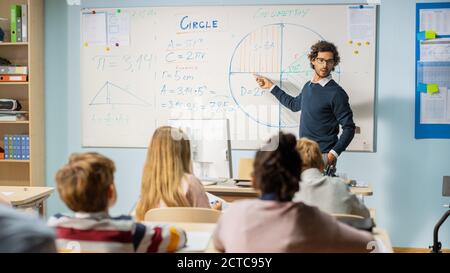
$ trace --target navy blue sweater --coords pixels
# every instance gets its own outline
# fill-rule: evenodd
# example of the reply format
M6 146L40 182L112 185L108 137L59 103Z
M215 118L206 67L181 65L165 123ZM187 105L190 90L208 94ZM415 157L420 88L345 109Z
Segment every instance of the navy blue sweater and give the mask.
M324 87L317 83L313 83L307 82L300 93L297 97L293 97L287 94L276 85L271 92L280 102L283 105L294 112L301 111L299 134L300 137L305 137L318 142L322 153L327 153L332 150L339 154L345 150L350 143L354 136L355 130L355 125L353 121L353 114L349 104L349 99L346 93L334 80L330 80ZM338 140L339 124L341 124L343 132Z

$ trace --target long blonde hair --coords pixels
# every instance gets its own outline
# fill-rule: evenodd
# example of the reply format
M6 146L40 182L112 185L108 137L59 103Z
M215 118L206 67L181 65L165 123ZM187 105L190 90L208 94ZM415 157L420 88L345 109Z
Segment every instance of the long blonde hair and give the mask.
M161 200L169 207L182 207L191 206L183 191L181 181L185 173L192 173L192 167L190 149L190 143L185 134L179 129L168 126L164 126L159 128L155 131L150 144L148 148L146 161L144 166L141 184L141 196L136 208L136 217L138 221L143 221L146 212L150 209L158 207Z

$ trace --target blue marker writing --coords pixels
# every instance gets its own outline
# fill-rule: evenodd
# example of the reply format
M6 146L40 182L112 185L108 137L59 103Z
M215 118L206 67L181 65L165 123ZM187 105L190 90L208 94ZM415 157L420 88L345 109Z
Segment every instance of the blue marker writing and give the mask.
M185 16L181 19L180 24L180 28L183 30L206 29L214 29L219 27L218 20L192 20L188 17L190 16Z

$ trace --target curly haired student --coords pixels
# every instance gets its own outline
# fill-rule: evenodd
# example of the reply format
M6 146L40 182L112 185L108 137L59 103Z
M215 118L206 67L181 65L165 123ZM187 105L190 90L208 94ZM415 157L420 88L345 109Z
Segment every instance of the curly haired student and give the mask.
M321 211L316 207L309 206L301 202L293 202L292 198L299 189L301 159L299 154L296 150L296 139L294 135L281 133L270 140L271 145L278 143L276 150L265 147L257 152L254 164L254 171L252 177L252 182L255 188L260 190L261 194L260 199L237 201L233 202L220 218L213 236L215 246L218 250L228 252L369 252L368 244L375 240L369 232L358 230L339 222L333 217Z

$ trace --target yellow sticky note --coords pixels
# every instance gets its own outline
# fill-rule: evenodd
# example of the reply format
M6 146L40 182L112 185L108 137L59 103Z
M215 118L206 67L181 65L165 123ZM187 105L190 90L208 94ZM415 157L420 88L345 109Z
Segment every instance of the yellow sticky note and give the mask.
M110 51L110 48L108 47L104 50L109 51Z
M439 92L439 88L438 84L427 84L427 92L430 93L434 93Z
M84 47L88 47L88 43L86 41L84 44Z
M349 40L348 43L351 44L354 42L351 40Z
M354 50L354 52L352 52L356 55L360 53L359 52L358 50Z
M361 46L361 42L357 42L357 44L356 42L357 46Z
M367 42L366 40L365 45L369 45L370 44L368 40Z
M435 39L436 37L436 32L435 32L431 30L427 30L429 31L425 31L425 39Z

